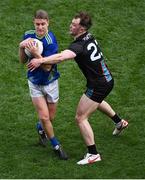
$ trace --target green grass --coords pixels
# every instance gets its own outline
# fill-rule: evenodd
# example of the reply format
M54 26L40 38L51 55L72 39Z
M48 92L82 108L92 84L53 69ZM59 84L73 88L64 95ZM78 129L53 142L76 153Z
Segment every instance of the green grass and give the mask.
M0 64L0 123L0 178L5 179L58 179L102 179L106 178L117 179L145 179L145 174L144 145L145 139L144 133L145 129L144 113L145 111L145 65L144 61L145 57L144 49L145 45L145 1L123 0L41 0L33 0L6 0L0 2L0 32L1 36L0 45L0 55L1 59ZM74 119L78 101L85 89L85 81L76 64L72 60L59 65L59 69L61 74L60 83L60 99L57 114L54 123L55 133L62 143L71 158L67 161L61 161L56 158L49 145L47 148L36 146L37 138L37 134L35 130L35 125L37 121L37 116L33 107L29 96L26 75L26 68L19 64L18 53L18 46L23 33L27 30L33 28L32 19L34 11L40 8L47 10L51 18L50 26L56 35L59 43L60 51L69 45L71 39L68 34L68 30L70 22L74 14L81 10L87 11L92 15L94 24L90 31L95 35L99 42L106 58L107 63L115 79L115 86L107 100L120 115L129 120L129 128L120 136L116 138L112 136L113 124L107 117L99 112L95 112L90 119L91 124L94 130L97 147L102 156L103 160L90 166L77 166L76 163L82 156L85 153L86 149Z

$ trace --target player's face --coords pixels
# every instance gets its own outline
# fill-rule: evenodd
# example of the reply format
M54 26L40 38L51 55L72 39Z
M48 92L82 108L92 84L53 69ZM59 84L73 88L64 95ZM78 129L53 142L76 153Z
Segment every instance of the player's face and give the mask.
M78 19L73 19L70 25L70 34L75 37L77 37L80 33L81 35L82 30L84 29L80 24L80 18L76 18Z
M34 19L34 24L36 32L37 35L40 36L44 36L48 31L48 29L49 23L47 19Z

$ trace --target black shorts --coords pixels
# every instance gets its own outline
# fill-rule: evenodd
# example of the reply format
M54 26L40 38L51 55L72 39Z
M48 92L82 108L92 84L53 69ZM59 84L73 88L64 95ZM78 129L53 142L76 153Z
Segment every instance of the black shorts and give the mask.
M85 95L92 100L98 103L100 103L106 98L113 88L114 84L114 80L110 80L112 81L99 85L97 86L99 87L91 88L87 88L86 92L85 90Z

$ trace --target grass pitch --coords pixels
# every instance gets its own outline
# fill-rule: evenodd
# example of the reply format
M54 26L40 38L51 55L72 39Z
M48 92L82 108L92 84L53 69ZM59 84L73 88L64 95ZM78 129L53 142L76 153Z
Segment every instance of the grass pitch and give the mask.
M117 179L145 179L144 147L145 138L144 134L145 124L144 120L145 104L145 65L144 61L145 57L144 53L145 41L145 1L123 0L38 0L20 0L6 0L0 2L0 33L1 37L0 44L0 95L1 93L0 107L0 178L5 179L74 179L102 179L106 178ZM60 99L57 114L54 123L54 127L56 135L60 140L70 157L69 161L61 161L56 158L48 144L47 148L36 146L37 138L37 134L35 130L35 125L37 121L37 116L33 107L29 96L26 75L26 68L19 64L18 55L18 46L23 33L27 30L33 28L32 19L34 11L40 8L47 10L51 18L50 29L55 33L60 47L60 51L67 47L72 39L68 36L68 28L72 18L75 13L81 10L87 11L92 15L94 25L90 31L95 35L103 50L108 65L115 79L115 86L107 100L122 117L128 119L129 123L129 128L122 133L119 137L112 137L113 123L104 115L99 112L94 113L90 119L90 122L94 130L97 147L102 156L103 160L90 166L79 166L75 163L84 155L86 148L84 144L74 120L76 107L80 97L85 89L85 81L78 68L75 62L71 61L59 64L59 70L61 74L60 82Z

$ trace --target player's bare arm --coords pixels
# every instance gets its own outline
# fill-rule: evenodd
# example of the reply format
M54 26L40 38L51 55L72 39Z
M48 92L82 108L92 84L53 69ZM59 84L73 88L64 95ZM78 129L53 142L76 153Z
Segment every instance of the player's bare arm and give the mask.
M52 55L48 57L42 58L38 58L40 59L36 58L32 59L30 63L28 63L28 69L32 71L34 70L42 64L56 64L62 62L66 60L74 59L76 56L76 55L73 51L66 49L68 50L65 50L60 53L53 55Z
M25 54L24 50L27 44L27 42L32 38L27 38L29 39L26 39L21 42L20 41L19 47L19 51L20 63L26 63L28 59L27 55Z

